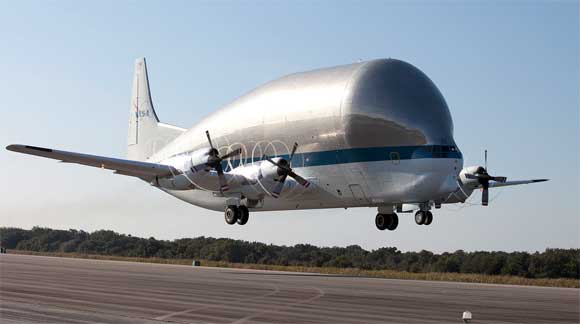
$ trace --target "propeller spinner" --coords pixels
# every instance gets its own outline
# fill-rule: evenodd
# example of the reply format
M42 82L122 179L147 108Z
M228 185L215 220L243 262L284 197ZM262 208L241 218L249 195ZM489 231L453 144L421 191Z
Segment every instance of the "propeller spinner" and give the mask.
M283 188L287 175L294 179L300 184L305 187L308 187L310 184L307 180L300 176L295 173L290 166L290 164L297 149L298 146L295 142L288 160L282 158L277 161L273 160L264 154L263 158L279 168L277 170L278 177L277 182L278 182L273 190L272 195L273 197L278 198Z
M225 191L229 190L229 186L225 177L221 163L224 160L229 158L240 154L242 150L239 148L235 150L229 152L222 156L220 156L218 150L214 147L210 136L209 131L206 130L207 139L210 145L210 148L208 160L206 164L209 167L217 171L220 187L220 191Z
M499 176L491 176L487 171L487 150L485 150L485 164L484 162L485 167L479 167L474 174L465 174L465 177L469 179L477 179L482 188L482 206L488 206L489 200L489 185L490 181L500 182L502 183L507 181L507 177Z

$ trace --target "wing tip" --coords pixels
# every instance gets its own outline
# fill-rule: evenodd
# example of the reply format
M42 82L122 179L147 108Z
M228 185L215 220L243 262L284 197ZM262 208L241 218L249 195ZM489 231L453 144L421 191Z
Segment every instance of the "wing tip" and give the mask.
M6 145L6 150L13 151L17 151L18 148L22 147L22 145L15 144L11 144L7 146Z
M29 153L26 151L39 151L49 153L53 152L53 150L52 149L34 146L17 144L12 144L7 146L6 145L6 150L22 153Z
M551 180L549 179L535 179L531 181L534 183L541 182L545 182Z

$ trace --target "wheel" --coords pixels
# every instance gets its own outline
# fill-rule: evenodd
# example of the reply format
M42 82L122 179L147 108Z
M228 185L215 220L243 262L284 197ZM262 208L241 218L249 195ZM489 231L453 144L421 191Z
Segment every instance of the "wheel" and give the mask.
M396 229L399 223L398 215L395 213L388 215L390 219L390 221L387 227L388 230L392 231Z
M386 214L382 214L378 213L376 216L375 220L375 224L376 226L379 230L383 230L387 229L387 228L389 221Z
M240 225L244 225L248 222L249 216L249 211L247 207L242 205L243 206L239 206L239 218L237 219L237 223Z
M421 225L422 225L425 223L427 216L426 217L426 212L420 210L416 212L415 216L415 220L416 224Z
M227 206L224 213L225 217L225 220L227 224L231 225L235 224L237 220L239 217L239 210L237 206L230 205L232 206Z
M424 225L430 225L432 223L433 219L433 214L429 211L427 211L426 214L426 219L424 223Z
M375 219L375 223L377 227L379 230L383 230L387 229L392 231L396 229L398 225L399 222L397 214L393 213L394 214L382 214L378 213Z

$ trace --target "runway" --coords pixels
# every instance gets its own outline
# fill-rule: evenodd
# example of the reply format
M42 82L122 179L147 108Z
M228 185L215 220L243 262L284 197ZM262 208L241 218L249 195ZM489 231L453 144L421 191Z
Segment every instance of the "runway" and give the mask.
M578 323L580 319L580 289L512 286L359 278L326 275L164 265L4 254L0 256L0 323L150 323L174 322L179 323L461 323L461 313L467 309L473 313L473 323Z

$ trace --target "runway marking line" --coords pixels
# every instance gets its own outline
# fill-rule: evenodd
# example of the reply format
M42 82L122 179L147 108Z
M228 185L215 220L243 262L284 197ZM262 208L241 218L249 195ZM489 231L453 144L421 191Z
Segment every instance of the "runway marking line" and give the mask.
M215 305L207 305L201 306L194 308L176 312L160 316L153 318L156 320L165 320L175 316L182 315L197 311L214 308L222 306L217 304ZM280 289L278 285L274 285L274 290L266 294L257 296L250 298L237 298L229 303L239 303L243 301L262 299L276 294L280 292Z
M255 318L265 314L277 313L282 310L291 308L294 306L307 303L319 299L325 295L325 293L322 289L318 288L313 288L319 291L317 295L307 299L281 306L279 306L274 309L267 310L256 313L237 320L230 324L238 324L243 323L253 318Z

